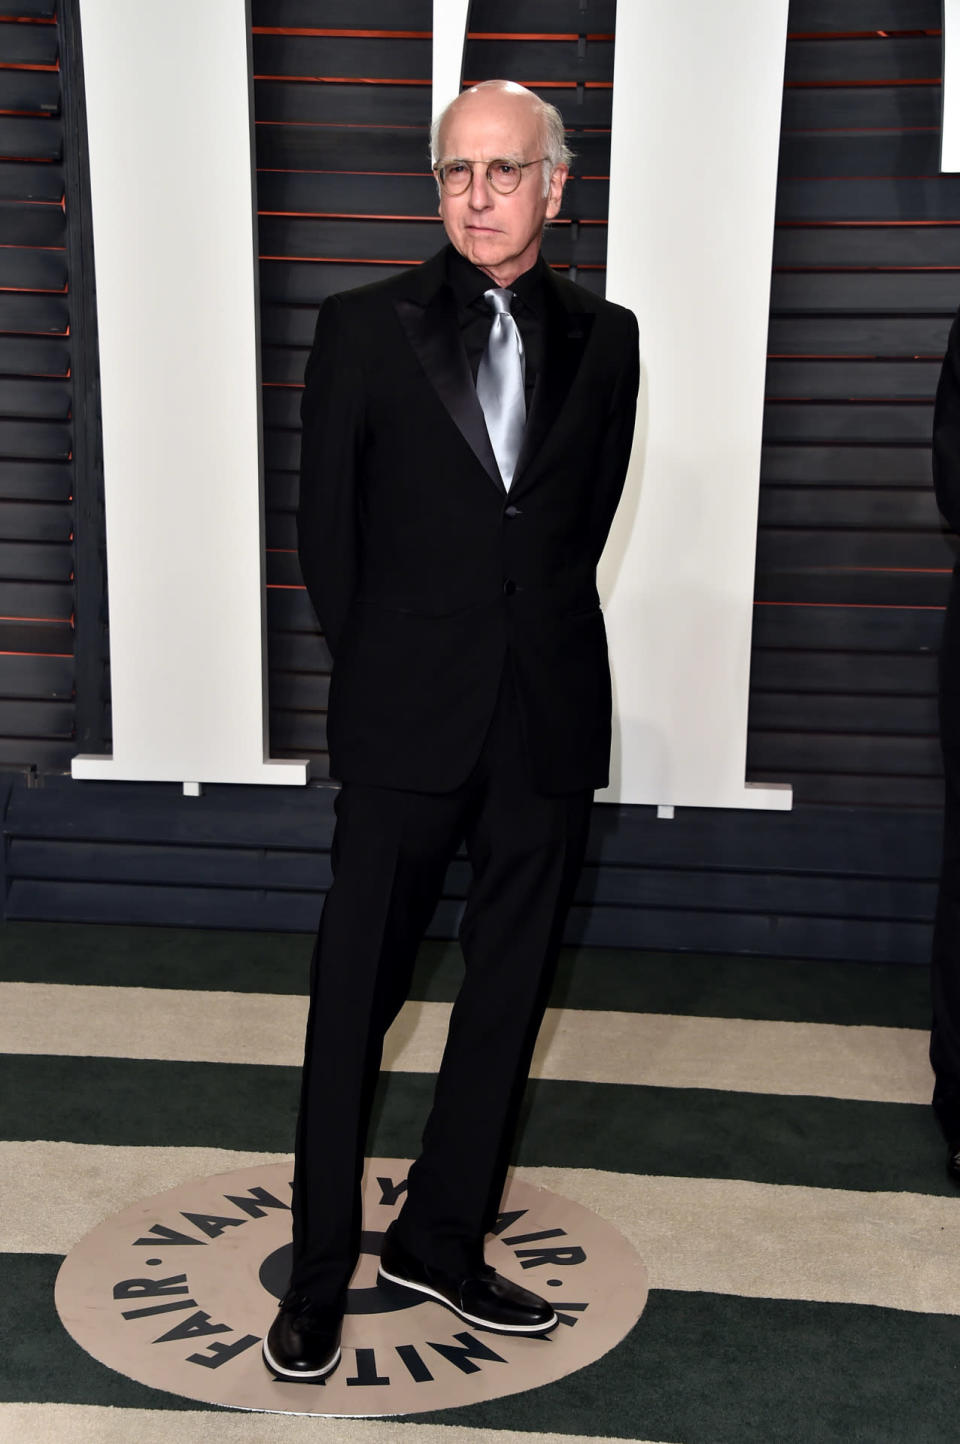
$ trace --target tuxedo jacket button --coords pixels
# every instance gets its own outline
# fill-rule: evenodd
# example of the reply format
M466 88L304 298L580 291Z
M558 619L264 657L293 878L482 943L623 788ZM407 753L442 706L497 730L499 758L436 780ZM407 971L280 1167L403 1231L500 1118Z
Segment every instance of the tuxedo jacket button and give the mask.
M504 514L507 517L512 519L521 515L521 509L512 504L506 507Z
M505 596L513 596L517 590L517 583L512 579L508 579L504 581L503 589Z

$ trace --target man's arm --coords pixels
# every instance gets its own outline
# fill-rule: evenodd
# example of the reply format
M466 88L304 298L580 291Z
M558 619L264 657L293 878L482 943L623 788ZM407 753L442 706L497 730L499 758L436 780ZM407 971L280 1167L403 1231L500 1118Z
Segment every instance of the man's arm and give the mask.
M953 531L960 532L960 315L952 326L937 391L933 433L933 473L938 506Z
M313 347L305 371L305 388L301 406L302 438L299 505L297 519L300 564L307 590L322 627L331 652L335 656L347 614L357 588L359 567L357 476L363 429L362 385L359 367L342 315L342 303L337 296L327 298L319 311Z
M639 339L637 323L633 313L629 313L629 334L624 361L611 394L602 449L598 461L597 474L604 479L602 494L607 512L600 520L602 547L621 496L633 445L640 372L639 355Z

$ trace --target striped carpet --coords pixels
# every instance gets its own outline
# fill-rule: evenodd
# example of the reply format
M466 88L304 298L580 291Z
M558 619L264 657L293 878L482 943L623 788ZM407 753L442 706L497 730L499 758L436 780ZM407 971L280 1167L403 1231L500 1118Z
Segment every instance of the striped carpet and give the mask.
M310 942L301 936L10 922L0 927L0 1440L68 1443L310 1440L525 1444L609 1438L667 1444L742 1444L746 1441L955 1441L960 1360L960 1200L943 1174L943 1151L928 1106L926 979L922 969L580 950L565 953L529 1091L517 1156L520 1175L596 1210L631 1239L650 1269L651 1295L646 1311L629 1337L596 1364L543 1389L418 1419L375 1421L239 1415L152 1391L95 1363L63 1333L51 1297L60 1259L81 1235L124 1205L191 1178L286 1156L293 1136ZM454 946L431 943L423 951L412 999L394 1029L378 1100L372 1152L389 1158L414 1155L460 965Z

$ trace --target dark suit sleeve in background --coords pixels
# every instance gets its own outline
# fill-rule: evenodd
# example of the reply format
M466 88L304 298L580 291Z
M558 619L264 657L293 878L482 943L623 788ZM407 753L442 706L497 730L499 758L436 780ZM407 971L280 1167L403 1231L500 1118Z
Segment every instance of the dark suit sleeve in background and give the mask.
M933 473L938 506L953 531L960 533L960 315L951 328L947 352L939 380L934 417L933 440Z
M360 369L343 316L342 302L336 296L328 298L320 309L313 347L307 364L301 409L302 435L299 506L297 515L299 558L305 584L332 654L336 654L344 623L357 588L359 567L358 511L358 475L363 436L363 390Z

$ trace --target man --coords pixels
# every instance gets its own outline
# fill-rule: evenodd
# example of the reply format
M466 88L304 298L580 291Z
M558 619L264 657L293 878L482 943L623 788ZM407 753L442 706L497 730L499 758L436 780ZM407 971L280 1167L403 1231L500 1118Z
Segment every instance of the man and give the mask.
M945 804L941 874L932 950L932 988L933 1022L929 1054L935 1075L933 1106L947 1143L947 1175L960 1185L960 595L955 568L945 619L940 653L939 682L940 733L945 777ZM952 325L937 392L933 433L933 471L938 505L953 532L960 531L960 315Z
M360 1184L366 1133L384 1033L406 997L417 948L434 909L450 857L464 840L473 874L459 935L467 969L452 1018L420 1157L410 1171L404 1207L383 1241L379 1277L382 1286L434 1299L475 1327L537 1336L558 1323L550 1304L485 1266L482 1241L497 1215L512 1134L584 847L593 789L606 781L610 738L610 679L594 574L621 491L631 446L638 379L637 329L633 315L554 275L539 257L543 226L559 212L568 159L560 114L519 85L497 81L473 87L447 106L434 132L434 167L449 246L417 269L324 302L306 375L299 526L302 573L334 657L328 725L331 772L341 782L333 851L334 874L315 951L294 1180L294 1260L290 1288L264 1344L264 1360L279 1378L317 1380L336 1367L345 1294L360 1244Z

